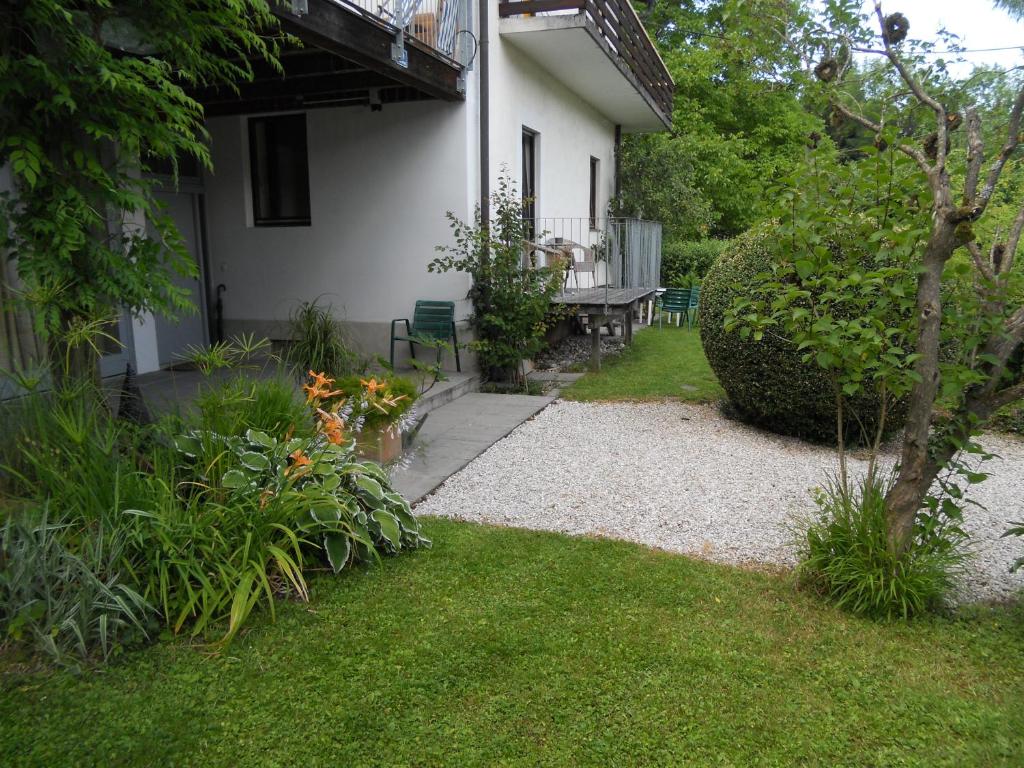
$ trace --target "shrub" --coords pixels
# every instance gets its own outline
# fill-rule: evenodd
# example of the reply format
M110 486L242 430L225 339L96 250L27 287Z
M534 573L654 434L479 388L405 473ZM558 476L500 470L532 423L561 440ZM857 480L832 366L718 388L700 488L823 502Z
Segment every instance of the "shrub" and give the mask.
M889 541L884 498L892 480L864 480L855 490L834 479L818 495L819 515L806 532L797 573L801 583L828 597L841 607L853 613L878 618L905 618L940 607L955 582L956 573L965 557L963 545L967 538L953 515L922 512L909 547L896 551Z
M347 410L339 402L329 407L318 384L310 385L310 402L297 408L294 387L281 382L256 382L243 387L231 382L209 394L183 434L168 432L187 421L173 418L143 429L116 420L105 405L102 394L90 388L31 395L0 410L4 488L13 510L62 510L56 523L36 514L9 511L0 538L0 640L8 636L53 656L108 657L121 643L146 637L146 621L157 614L172 631L231 639L258 607L272 608L281 593L307 599L305 569L326 564L336 572L349 565L428 544L406 501L394 491L384 470L376 464L356 461ZM273 425L274 435L254 428L256 424Z
M837 409L835 388L828 372L810 360L804 360L805 353L787 338L776 332L767 332L758 340L724 328L725 319L735 300L753 294L761 282L760 278L772 268L771 241L774 236L770 226L763 226L731 241L729 247L712 267L703 283L699 313L701 340L709 362L726 393L731 406L739 417L776 432L817 441L835 441L837 433ZM844 406L844 433L850 442L864 442L872 436L878 423L881 401L874 392L867 391L846 399ZM887 423L889 432L899 427L904 409L902 402L889 409Z
M455 246L440 246L436 249L443 254L428 265L428 272L458 271L472 276L472 285L469 295L473 305L472 325L477 338L469 345L478 352L480 367L489 380L504 380L525 387L524 360L532 358L543 349L545 333L552 319L551 300L561 288L564 271L560 265L534 268L523 266L523 244L529 237L522 201L509 177L504 173L491 200L492 215L489 228L483 226L478 210L474 224L463 222L449 212L448 217L455 242Z
M702 281L714 263L730 244L729 240L708 239L699 241L670 241L665 243L662 250L661 277L660 286L685 288Z

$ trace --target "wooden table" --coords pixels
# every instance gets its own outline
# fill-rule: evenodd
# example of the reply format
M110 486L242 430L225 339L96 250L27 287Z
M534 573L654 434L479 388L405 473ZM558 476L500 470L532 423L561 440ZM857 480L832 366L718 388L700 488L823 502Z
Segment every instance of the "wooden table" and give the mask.
M600 328L613 319L622 318L625 344L632 344L632 327L633 311L642 303L649 300L656 292L657 288L625 288L617 289L598 287L560 295L552 299L552 304L571 308L574 315L584 314L588 316L592 343L590 369L596 371L600 370Z

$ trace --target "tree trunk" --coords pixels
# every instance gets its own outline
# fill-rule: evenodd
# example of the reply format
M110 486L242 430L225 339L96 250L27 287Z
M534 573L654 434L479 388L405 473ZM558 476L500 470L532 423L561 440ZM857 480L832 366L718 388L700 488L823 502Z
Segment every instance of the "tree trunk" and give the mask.
M944 266L953 251L955 227L949 211L938 209L935 214L933 229L923 259L923 270L918 280L917 303L919 325L916 352L919 356L914 368L920 379L914 385L911 393L897 478L886 499L890 544L896 549L903 549L910 544L916 515L941 466L929 460L929 435L939 383L938 359L941 324L941 279Z

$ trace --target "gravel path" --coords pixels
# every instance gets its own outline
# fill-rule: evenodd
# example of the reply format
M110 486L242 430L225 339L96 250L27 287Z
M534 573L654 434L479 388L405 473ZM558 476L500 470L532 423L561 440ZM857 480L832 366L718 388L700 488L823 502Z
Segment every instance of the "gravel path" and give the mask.
M416 507L419 514L570 533L609 536L728 563L791 565L795 562L796 526L815 509L810 492L836 464L834 451L750 428L722 417L714 407L688 404L598 404L558 401L500 441ZM985 463L991 478L972 489L972 497L988 509L969 506L966 516L974 553L963 582L963 600L1005 599L1024 587L1024 571L1010 575L1007 567L1024 549L1020 539L999 539L1009 520L1024 520L1024 441L990 434L981 442L1000 457ZM853 459L850 471L864 471L865 463Z

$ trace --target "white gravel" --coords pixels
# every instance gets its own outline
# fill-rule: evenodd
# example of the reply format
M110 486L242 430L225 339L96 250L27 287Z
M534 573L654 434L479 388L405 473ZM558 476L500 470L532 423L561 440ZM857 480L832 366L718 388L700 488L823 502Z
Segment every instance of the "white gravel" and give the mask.
M754 429L724 418L714 407L675 403L643 404L595 404L558 401L489 449L416 507L419 514L576 534L607 536L726 563L791 566L795 561L798 522L814 511L811 492L837 464L834 451ZM969 506L965 517L974 550L962 583L962 600L1006 599L1024 588L1024 570L1010 575L1009 566L1024 550L1020 538L999 539L1010 520L1024 520L1024 441L990 434L981 441L986 449L1000 456L984 464L991 478L973 488L970 496L986 508ZM850 472L863 471L865 463L853 459Z

